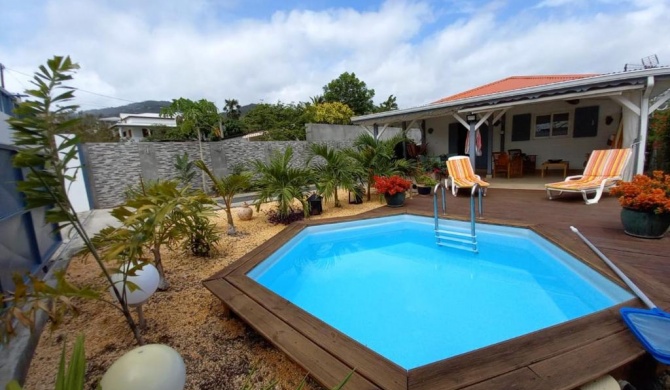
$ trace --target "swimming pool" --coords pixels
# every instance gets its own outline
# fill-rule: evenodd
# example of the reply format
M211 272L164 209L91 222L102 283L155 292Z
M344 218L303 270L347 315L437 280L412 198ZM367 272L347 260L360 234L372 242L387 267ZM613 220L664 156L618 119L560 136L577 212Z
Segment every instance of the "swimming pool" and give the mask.
M477 224L479 254L436 246L432 218L402 215L397 216L307 227L246 274L250 278L317 318L407 370L484 347L596 312L633 298L629 293L529 229L483 224ZM446 220L441 226L459 230L469 230L469 224Z

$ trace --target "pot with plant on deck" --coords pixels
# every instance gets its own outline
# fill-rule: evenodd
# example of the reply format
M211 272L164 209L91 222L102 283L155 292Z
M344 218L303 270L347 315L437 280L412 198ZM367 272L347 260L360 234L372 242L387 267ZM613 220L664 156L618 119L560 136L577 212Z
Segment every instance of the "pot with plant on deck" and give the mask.
M379 194L383 194L389 207L399 207L403 206L405 198L405 193L411 186L411 182L397 175L387 177L385 176L374 176L374 187Z
M622 207L621 218L625 233L632 236L643 238L662 238L670 226L670 174L666 174L662 171L654 171L651 176L641 174L635 175L631 182L623 182L610 190L610 194L618 197L619 202Z
M428 175L424 174L419 176L415 178L417 185L417 190L419 195L430 195L432 188L439 182Z

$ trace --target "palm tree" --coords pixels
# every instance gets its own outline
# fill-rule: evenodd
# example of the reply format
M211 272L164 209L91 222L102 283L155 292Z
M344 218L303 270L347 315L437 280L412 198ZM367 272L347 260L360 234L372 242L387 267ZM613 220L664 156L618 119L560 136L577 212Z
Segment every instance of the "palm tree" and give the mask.
M270 201L277 200L279 219L287 218L292 212L292 204L294 200L298 200L303 206L303 211L305 216L309 215L308 201L304 198L311 178L311 173L309 169L305 168L292 167L291 162L293 155L292 147L288 147L283 154L277 151L274 152L268 163L258 160L253 161L254 169L258 176L256 180L256 185L261 189L258 194L258 198L254 203L258 212L261 204Z
M325 99L323 95L316 95L312 97L310 97L310 100L312 105L316 105L325 103Z
M408 160L402 159L395 159L394 146L403 141L403 135L398 135L386 140L378 140L368 133L363 133L354 142L355 149L347 152L366 172L364 176L366 180L367 190L367 199L371 200L371 186L374 175L385 176L389 176L397 174L406 175L410 173L413 169L412 165Z
M251 181L251 175L246 172L236 172L220 178L216 178L212 172L208 168L202 160L197 160L194 165L206 173L214 183L216 192L223 198L227 218L228 230L227 234L232 236L236 234L231 208L234 195L250 187Z
M316 186L319 192L327 199L334 198L335 207L342 207L338 198L338 188L342 188L349 191L356 192L358 185L358 179L364 175L364 171L354 158L345 151L331 148L324 144L311 144L309 156L307 163L311 162L316 158L320 159L311 167L314 171L315 175Z
M225 104L223 110L226 114L226 118L237 120L241 117L241 107L237 99L225 99Z

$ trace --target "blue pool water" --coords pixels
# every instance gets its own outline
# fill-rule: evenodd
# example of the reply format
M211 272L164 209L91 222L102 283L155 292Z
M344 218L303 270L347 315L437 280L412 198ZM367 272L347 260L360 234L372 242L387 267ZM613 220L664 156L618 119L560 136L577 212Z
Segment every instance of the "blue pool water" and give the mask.
M410 369L500 342L601 310L632 298L630 294L562 250L528 229L478 224L479 254L435 245L433 218L404 215L400 216L308 227L249 273L249 277L343 333L406 369ZM470 224L454 221L443 221L440 225L467 232Z

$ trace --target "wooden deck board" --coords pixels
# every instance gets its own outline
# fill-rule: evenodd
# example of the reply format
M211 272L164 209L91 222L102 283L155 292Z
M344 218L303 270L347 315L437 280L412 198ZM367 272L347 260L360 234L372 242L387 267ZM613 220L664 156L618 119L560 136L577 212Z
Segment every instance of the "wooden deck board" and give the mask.
M293 328L277 318L231 285L222 280L205 282L206 287L213 293L224 300L229 307L264 337L276 345L293 360L297 362L312 375L318 377L320 382L330 388L340 383L355 368L346 366L322 348L305 340L303 336L297 332ZM355 371L346 385L356 389L380 389Z
M478 390L494 388L525 389L570 389L587 382L600 375L625 366L644 355L644 351L626 328L615 307L573 321L449 359L406 371L322 323L286 301L258 286L244 275L247 271L303 228L306 224L295 224L282 231L276 238L261 246L206 281L206 286L221 299L243 318L261 322L250 324L292 358L312 372L314 378L327 386L350 367L356 367L358 383L346 386L353 389L375 386L390 389L459 389ZM670 307L670 268L668 264L668 239L646 240L624 235L619 218L620 208L615 199L606 196L596 205L585 205L580 196L548 200L544 191L490 189L484 201L484 217L481 222L528 226L546 238L563 246L569 252L620 285L625 285L568 227L575 226L630 277L660 307L666 310ZM432 216L432 196L415 196L406 200L406 206L398 209L378 208L353 219L408 213ZM469 218L469 197L461 195L456 197L447 195L447 218L462 219ZM638 299L632 299L625 306L643 306ZM282 338L293 344L286 347L277 341ZM316 361L307 362L300 360L319 355ZM331 362L336 360L338 369L331 372ZM237 311L251 310L252 314L245 314ZM304 347L309 353L300 352Z

